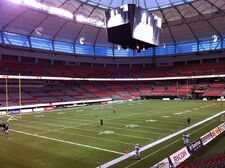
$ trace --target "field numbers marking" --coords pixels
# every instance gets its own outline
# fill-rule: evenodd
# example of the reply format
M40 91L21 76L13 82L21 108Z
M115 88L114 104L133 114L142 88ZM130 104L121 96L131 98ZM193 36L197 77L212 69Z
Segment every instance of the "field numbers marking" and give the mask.
M99 135L104 134L109 135L110 134L114 134L116 132L112 131L102 131L98 133Z
M185 110L185 111L173 113L175 115L180 115L191 112L191 110Z
M35 115L36 118L44 117L44 115Z
M57 112L59 113L56 113L60 115L66 113L64 112Z
M140 125L130 124L125 126L127 128L134 128L139 126Z
M152 123L158 121L156 120L146 120L146 122L148 122Z
M170 116L162 116L162 118L170 118Z

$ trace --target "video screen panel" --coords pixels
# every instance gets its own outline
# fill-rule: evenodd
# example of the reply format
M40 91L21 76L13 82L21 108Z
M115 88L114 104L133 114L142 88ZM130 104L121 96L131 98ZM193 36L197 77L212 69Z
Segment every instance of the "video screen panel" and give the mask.
M159 40L160 32L162 24L162 19L146 10L136 6L135 11L133 26L133 30L132 37L135 39L151 44L158 46L159 44Z
M111 9L107 11L106 10L105 16L106 14L106 27L109 28L115 27L118 26L129 23L130 19L129 21L129 15L128 17L129 8L128 10L129 6L127 5L123 5L123 6L113 9Z
M162 19L146 10L147 9L142 9L141 7L137 7L133 4L128 4L114 9L110 9L105 12L105 22L107 30L108 37L108 41L114 43L114 44L118 44L125 48L130 47L128 48L136 49L139 51L137 47L142 48L148 49L150 47L159 45L159 37L162 24Z

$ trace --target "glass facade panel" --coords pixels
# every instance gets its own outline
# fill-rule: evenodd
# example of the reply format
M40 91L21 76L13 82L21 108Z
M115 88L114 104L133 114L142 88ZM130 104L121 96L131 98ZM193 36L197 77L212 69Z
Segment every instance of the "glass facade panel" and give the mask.
M123 49L114 48L114 56L113 53L113 48L100 46L95 46L95 49L93 46L89 45L85 45L75 44L75 53L88 56L91 55L101 56L118 57L131 57L135 56L140 57L144 57L153 56L154 54L154 49L155 51L155 56L170 55L178 54L183 53L187 53L203 51L216 50L223 48L225 48L225 38L221 39L218 39L214 42L211 40L202 41L198 43L196 42L187 43L181 44L177 44L176 46L172 45L155 47L156 48L149 48L148 50L140 52L140 53L134 51L130 49L125 50ZM54 46L54 50L60 52L70 53L74 53L74 44L65 42L55 41L52 44L52 40L45 39L34 37L30 37L31 45L32 48L44 49L45 50L53 51L53 44ZM25 36L13 33L6 32L2 32L2 36L0 36L0 43L3 43L9 45L13 45L25 47L30 47L29 39L30 38Z
M74 53L74 48L73 44L69 43L62 42L54 41L54 50L60 52L70 53Z
M155 48L156 54L157 56L166 55L170 55L175 54L175 46L173 45L169 45L167 46L163 47L165 46L160 46Z
M179 44L176 45L176 53L178 54L182 53L186 53L197 52L198 48L198 46L197 42L192 42L194 43Z
M12 33L5 32L3 33L4 43L10 45L14 45L24 47L29 47L29 39L25 36L20 35Z
M93 46L85 45L83 45L75 44L75 50L76 54L87 55L87 56L90 55L94 55L94 50Z
M3 43L1 31L0 34L0 43Z
M134 56L137 57L135 56L140 57L138 56L142 57L146 57L153 56L153 48L149 48L149 49L145 51L141 51L140 53L136 52L134 52Z
M113 52L112 48L108 47L106 47L96 46L95 49L95 55L98 56L113 56Z
M223 48L225 48L225 37L223 40Z
M53 47L52 42L51 40L39 38L33 37L29 38L31 39L31 44L33 49L34 48L48 50L53 51Z
M122 49L122 47L119 51L118 48L115 48L114 51L114 56L117 57L133 57L133 53L134 53L132 49Z
M199 45L199 51L205 51L212 50L221 49L221 39L219 39L215 42L211 41L213 40L204 41L200 42Z

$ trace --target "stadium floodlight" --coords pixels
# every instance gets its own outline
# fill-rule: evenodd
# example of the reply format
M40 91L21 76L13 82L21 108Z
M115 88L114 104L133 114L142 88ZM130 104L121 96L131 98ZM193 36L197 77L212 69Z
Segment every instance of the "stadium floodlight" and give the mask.
M70 11L63 9L51 6L41 3L36 0L8 0L11 2L18 4L22 4L22 5L30 7L36 9L44 11L49 13L50 14L56 15L62 17L69 19L73 19L73 15Z
M104 22L100 20L92 18L85 17L85 16L80 14L75 17L74 16L70 11L63 9L52 6L47 5L37 1L38 0L7 0L9 1L16 4L19 4L32 8L47 12L47 13L68 19L74 20L74 19L78 22L85 23L93 26L100 27L104 28L105 26Z
M30 7L42 10L46 9L47 7L47 5L42 4L38 2L35 0L23 0L23 4ZM45 5L45 8L44 7Z
M66 10L54 7L50 7L49 9L49 13L52 14L61 16L69 19L73 19L73 14L70 12Z
M213 39L211 40L215 43L216 41L217 43L218 37L217 35L213 35L211 38Z
M35 32L37 35L42 36L42 31L44 30L43 27L39 26L40 27L35 28Z
M77 22L85 23L91 25L99 27L104 27L104 22L102 22L102 21L91 18L88 18L83 15L79 14L77 16L76 14L76 18L75 16Z
M8 0L11 2L17 4L22 4L22 0Z
M83 45L85 41L85 38L83 37L82 36L79 40L80 44Z

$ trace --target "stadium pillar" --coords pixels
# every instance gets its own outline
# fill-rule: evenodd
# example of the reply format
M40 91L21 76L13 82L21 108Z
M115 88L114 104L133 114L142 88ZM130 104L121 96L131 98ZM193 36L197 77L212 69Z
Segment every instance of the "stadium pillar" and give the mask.
M73 50L74 54L76 54L75 43L73 43Z
M197 45L197 52L199 52L200 42L198 40Z
M113 55L113 59L115 57L115 53L114 49L115 45L114 43L112 49Z
M29 36L28 39L30 50L32 47L31 38Z

